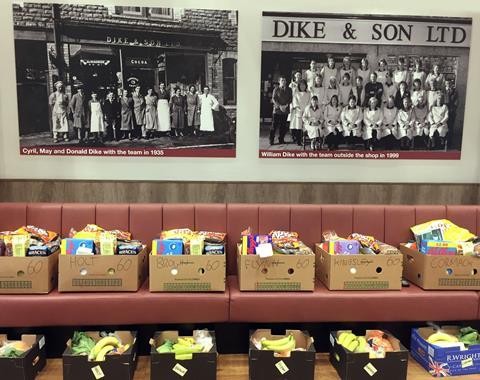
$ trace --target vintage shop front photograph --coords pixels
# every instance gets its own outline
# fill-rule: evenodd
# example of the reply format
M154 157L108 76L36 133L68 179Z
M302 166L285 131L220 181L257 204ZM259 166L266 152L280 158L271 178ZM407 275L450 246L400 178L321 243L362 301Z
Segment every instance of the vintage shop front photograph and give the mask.
M403 16L263 12L263 26L260 96L260 158L309 158L432 159L460 159L461 153L470 50L472 18L423 17Z
M238 13L234 10L223 10L43 3L18 3L13 4L20 147L21 154L34 155L178 156L193 157L235 157L236 143L237 76L237 37Z

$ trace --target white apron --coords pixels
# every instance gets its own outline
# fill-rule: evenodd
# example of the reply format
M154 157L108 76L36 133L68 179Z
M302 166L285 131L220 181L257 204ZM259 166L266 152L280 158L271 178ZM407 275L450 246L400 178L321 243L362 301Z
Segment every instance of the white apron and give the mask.
M200 122L200 131L207 131L212 132L215 130L214 127L213 110L219 109L218 108L219 103L213 95L209 94L206 97L203 93L200 97L200 105L201 109Z
M90 120L90 132L104 132L105 130L103 115L100 102L90 102L90 113L91 111Z
M157 118L158 116L157 130L160 132L166 132L171 131L170 114L170 108L169 103L167 99L159 99L157 103Z

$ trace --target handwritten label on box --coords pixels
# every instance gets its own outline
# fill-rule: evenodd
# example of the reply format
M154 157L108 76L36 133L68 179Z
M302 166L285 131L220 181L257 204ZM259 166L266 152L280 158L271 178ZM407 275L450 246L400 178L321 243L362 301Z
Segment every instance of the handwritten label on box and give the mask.
M367 373L370 376L374 376L378 371L373 365L372 363L368 363L364 368L364 369Z
M184 377L185 375L188 371L188 369L184 367L178 363L177 363L172 370L174 372L179 375L179 376Z
M468 358L464 360L462 360L461 364L462 368L472 367L474 365L473 358L469 357L471 358Z
M275 365L279 372L283 375L289 371L289 369L283 360L278 362Z
M100 365L97 366L92 368L91 370L96 380L98 380L104 378L105 376L100 366Z

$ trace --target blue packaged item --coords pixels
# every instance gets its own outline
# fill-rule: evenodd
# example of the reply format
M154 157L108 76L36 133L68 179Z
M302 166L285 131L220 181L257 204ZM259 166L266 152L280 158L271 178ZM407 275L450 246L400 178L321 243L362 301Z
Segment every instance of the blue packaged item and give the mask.
M206 244L204 248L204 254L209 255L224 255L225 251L225 246L223 245L210 245Z
M480 345L471 345L462 350L464 344L458 343L458 346L448 347L442 347L429 343L427 340L430 335L436 332L435 328L428 327L412 329L411 338L411 356L434 377L443 377L465 375L480 374ZM450 326L441 329L453 335L458 335L461 328Z
M152 241L152 255L182 255L184 247L183 240L177 239L167 240L161 239L157 239Z
M61 245L61 255L95 255L95 244L94 240L90 239L85 239L70 238L66 239L63 239Z

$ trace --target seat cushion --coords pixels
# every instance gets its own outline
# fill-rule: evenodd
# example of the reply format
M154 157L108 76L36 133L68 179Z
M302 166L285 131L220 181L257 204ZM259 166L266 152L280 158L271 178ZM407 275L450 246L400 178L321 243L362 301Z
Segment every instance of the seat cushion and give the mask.
M69 233L71 228L73 228L78 231L84 228L88 224L96 224L96 207L94 203L67 203L62 205L62 230L61 232L63 237L67 237Z
M27 224L27 203L0 203L0 231L9 231L18 229L18 228Z
M126 231L129 231L129 204L96 204L96 224L103 228L108 229L106 230L114 229Z
M152 240L158 238L163 228L163 204L131 204L129 216L130 231L134 239L137 239L148 245L150 249Z
M171 323L206 323L227 322L229 314L229 295L228 290L223 293L149 293L148 288L148 280L137 293L58 293L57 289L46 295L0 295L0 326L4 327L65 326L74 326L148 324Z
M53 231L57 233L61 233L61 217L62 205L58 203L31 203L27 205L27 224L35 226Z
M478 316L478 306L479 298L477 293L473 291L425 291L413 285L400 291L330 291L318 281L314 292L300 292L296 293L282 292L240 292L237 276L229 276L228 281L230 292L230 321L235 322L270 323L295 322L372 322L423 321L475 320Z

